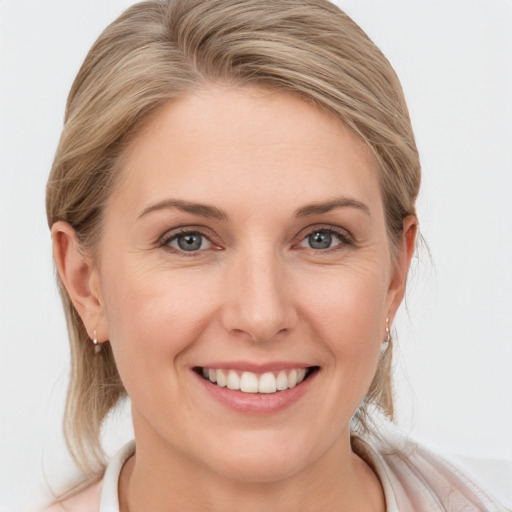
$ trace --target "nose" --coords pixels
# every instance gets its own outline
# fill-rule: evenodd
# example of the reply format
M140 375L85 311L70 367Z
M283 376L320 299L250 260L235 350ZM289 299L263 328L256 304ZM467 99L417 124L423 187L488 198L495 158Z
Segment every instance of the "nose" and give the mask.
M229 270L226 284L227 294L222 313L222 321L224 328L231 333L255 342L265 342L275 340L278 336L291 331L297 325L298 317L296 308L293 302L293 293L291 282L288 278L284 262L280 261L278 256L274 254L253 254L239 258Z

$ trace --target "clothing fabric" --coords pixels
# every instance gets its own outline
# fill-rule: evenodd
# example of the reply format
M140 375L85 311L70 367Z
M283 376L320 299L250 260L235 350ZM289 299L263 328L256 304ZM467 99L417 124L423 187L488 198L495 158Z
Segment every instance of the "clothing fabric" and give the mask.
M425 447L409 439L396 437L380 441L370 441L357 437L353 438L353 449L359 455L372 467L379 478L384 490L388 512L507 512L506 508L502 505L479 483L451 462Z
M395 433L380 439L354 435L352 439L353 450L370 465L380 480L385 494L387 512L507 512L507 509L496 500L478 483L463 472L450 462L432 451L404 436ZM135 442L132 441L119 450L109 463L102 480L79 494L64 504L49 508L46 512L119 512L118 489L119 478L123 464L135 453Z

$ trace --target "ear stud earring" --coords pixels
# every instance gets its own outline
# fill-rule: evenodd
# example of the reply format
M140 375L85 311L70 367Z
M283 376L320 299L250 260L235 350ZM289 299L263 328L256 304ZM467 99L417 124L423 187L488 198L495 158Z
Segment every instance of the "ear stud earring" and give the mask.
M389 324L389 318L386 318L386 325L385 329L386 333L386 339L382 342L381 349L381 354L384 354L389 347L392 341Z
M96 330L95 329L93 334L94 336L93 342L94 348L94 353L97 354L101 351L101 347L102 348L97 339L96 332Z

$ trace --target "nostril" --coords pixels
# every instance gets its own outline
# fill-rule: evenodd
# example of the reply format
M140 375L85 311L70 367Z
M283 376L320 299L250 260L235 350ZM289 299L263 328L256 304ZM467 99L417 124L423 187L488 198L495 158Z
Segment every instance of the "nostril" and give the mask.
M245 261L243 266L250 275L241 274L236 280L228 300L223 304L221 319L223 326L227 331L241 339L245 338L255 343L263 343L272 341L293 331L298 321L298 313L288 290L275 275L278 270L272 269L273 264L269 261L264 270L262 267L258 273L252 265L252 270L247 270L251 265L251 261Z

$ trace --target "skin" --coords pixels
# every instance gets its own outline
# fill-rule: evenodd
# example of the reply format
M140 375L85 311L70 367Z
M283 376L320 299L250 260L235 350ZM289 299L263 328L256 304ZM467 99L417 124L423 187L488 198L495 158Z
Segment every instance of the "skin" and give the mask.
M350 448L350 420L368 389L378 364L388 316L392 320L403 296L406 276L414 245L416 218L407 217L396 261L391 258L376 164L365 144L334 118L293 95L252 88L237 89L217 86L186 96L162 108L130 146L120 182L104 211L104 230L94 259L79 252L73 229L61 221L52 227L57 268L91 337L96 329L98 341L110 341L121 377L131 399L137 452L123 468L119 489L121 511L192 511L385 510L384 496L376 475ZM284 409L269 413L243 413L211 397L193 368L220 362L240 361L261 364L292 361L319 367L302 396ZM179 249L176 228L203 233L201 249L190 253ZM213 217L168 205L169 200L205 204L223 212ZM310 233L333 230L329 249L312 249ZM341 200L345 203L322 210L305 207Z

